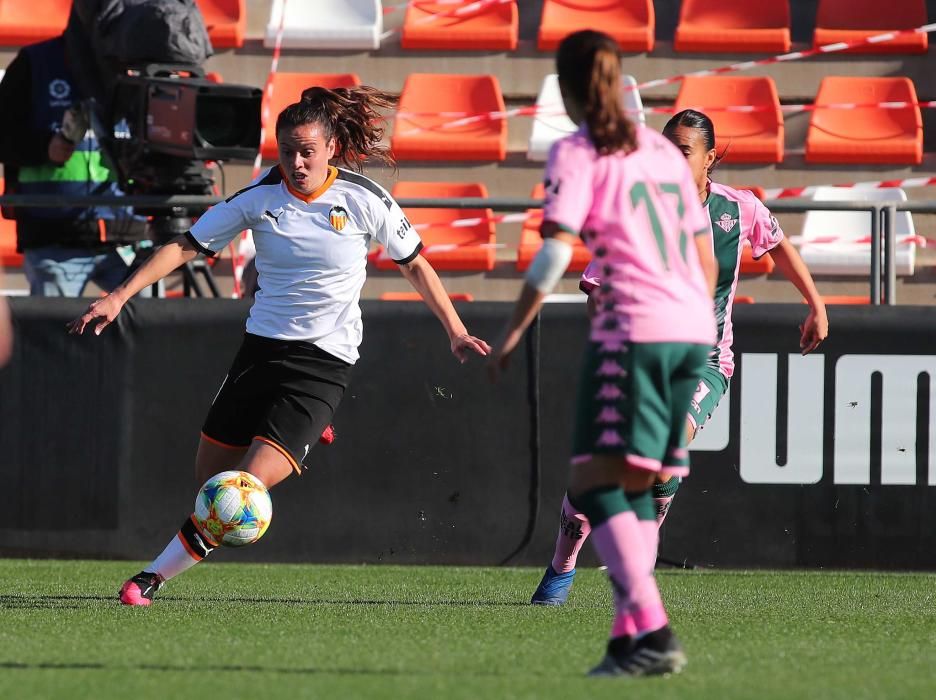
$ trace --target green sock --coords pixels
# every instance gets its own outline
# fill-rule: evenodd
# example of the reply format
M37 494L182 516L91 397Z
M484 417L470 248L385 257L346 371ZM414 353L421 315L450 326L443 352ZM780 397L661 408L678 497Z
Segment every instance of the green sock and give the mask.
M622 489L617 485L608 485L591 489L575 497L569 496L570 503L588 518L592 528L597 527L619 513L633 510Z

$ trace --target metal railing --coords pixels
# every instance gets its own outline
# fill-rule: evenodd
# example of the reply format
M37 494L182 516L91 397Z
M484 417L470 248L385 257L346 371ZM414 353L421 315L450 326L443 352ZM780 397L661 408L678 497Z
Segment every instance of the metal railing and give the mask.
M803 213L809 211L851 211L868 212L871 216L871 252L869 276L869 294L872 305L894 305L896 301L896 224L898 211L932 214L936 213L936 202L876 202L864 200L846 201L822 201L798 199L766 200L765 205L774 213ZM53 208L58 207L130 206L152 210L209 207L221 201L222 197L195 195L130 195L122 197L103 196L11 195L2 195L0 199L0 206ZM504 212L518 212L542 207L542 200L527 198L496 198L402 198L397 200L402 208L489 209Z

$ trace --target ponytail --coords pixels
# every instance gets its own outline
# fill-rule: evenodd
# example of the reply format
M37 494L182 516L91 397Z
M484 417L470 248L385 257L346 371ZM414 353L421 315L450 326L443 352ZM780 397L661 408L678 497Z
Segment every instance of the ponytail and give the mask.
M396 166L389 148L382 144L386 118L381 112L395 107L398 100L396 96L369 86L356 87L329 89L321 87L311 87L303 91L300 102L288 106L278 116L276 126L277 134L281 129L310 124L318 124L322 127L326 140L336 139L335 160L340 164L352 169L360 171L365 160L373 160L391 166Z
M624 111L621 100L621 77L620 58L617 45L611 37L599 32L587 30L571 34L561 42L557 56L557 68L562 89L571 91L574 98L581 105L590 137L598 153L605 155L619 151L629 153L636 148L636 126Z

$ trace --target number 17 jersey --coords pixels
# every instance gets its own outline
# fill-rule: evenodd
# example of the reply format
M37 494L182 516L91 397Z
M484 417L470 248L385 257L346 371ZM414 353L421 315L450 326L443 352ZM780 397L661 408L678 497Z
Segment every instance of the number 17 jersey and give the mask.
M709 220L700 204L693 179L683 154L663 136L645 127L637 127L637 148L629 153L598 154L585 127L553 144L546 169L544 221L551 221L570 234L581 235L599 268L603 285L596 291L598 306L592 321L591 339L598 342L627 341L642 343L678 342L712 344L715 338L715 321L711 298L698 258L694 237L712 235Z

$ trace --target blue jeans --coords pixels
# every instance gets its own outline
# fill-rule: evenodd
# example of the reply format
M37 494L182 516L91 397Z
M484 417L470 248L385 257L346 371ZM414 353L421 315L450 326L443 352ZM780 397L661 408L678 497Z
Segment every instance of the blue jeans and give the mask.
M128 277L131 268L114 249L96 253L83 249L50 246L27 249L24 253L23 269L30 286L30 294L34 296L45 296L78 297L82 295L88 282L93 282L106 292L110 292ZM151 296L150 287L141 291L140 296Z

